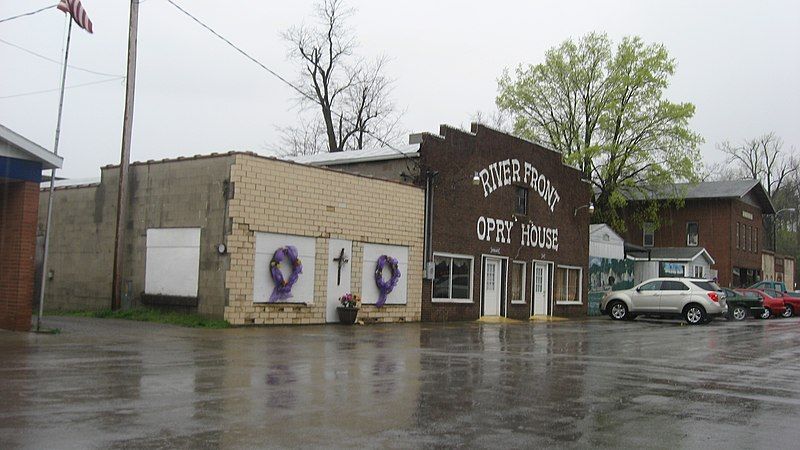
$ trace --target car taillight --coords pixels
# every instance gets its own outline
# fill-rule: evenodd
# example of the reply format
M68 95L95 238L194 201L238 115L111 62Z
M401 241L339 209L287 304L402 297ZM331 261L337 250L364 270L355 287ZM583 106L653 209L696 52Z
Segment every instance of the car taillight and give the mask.
M708 297L714 302L719 302L719 297L717 293L715 292L707 292Z

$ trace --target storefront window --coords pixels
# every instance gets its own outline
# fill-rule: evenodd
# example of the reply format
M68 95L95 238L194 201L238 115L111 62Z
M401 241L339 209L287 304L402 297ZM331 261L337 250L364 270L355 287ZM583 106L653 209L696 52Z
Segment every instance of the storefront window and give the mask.
M515 262L512 263L511 272L511 302L525 302L524 293L526 267L526 263L522 262Z
M435 269L435 275L433 287L433 298L437 300L471 300L472 258L455 255L434 255Z
M555 298L557 302L564 302L581 303L581 287L582 269L574 267L569 267L559 266L556 271Z

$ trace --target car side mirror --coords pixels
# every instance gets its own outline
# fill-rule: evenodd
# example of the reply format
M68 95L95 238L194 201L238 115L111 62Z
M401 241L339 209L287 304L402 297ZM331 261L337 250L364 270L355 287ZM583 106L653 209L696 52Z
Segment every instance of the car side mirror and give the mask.
M641 287L638 287L634 290L638 293L641 292Z

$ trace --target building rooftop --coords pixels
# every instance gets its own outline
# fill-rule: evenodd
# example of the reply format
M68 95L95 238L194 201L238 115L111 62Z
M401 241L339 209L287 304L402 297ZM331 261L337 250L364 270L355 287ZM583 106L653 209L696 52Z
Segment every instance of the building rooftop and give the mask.
M695 259L703 253L713 265L715 262L705 248L701 247L654 247L649 248L645 251L628 251L627 254L630 259L639 260L674 261L690 261Z
M752 191L760 203L763 213L772 215L775 211L774 206L766 191L758 180L747 179L745 180L731 180L695 183L678 183L652 189L631 189L626 192L626 197L630 200L664 200L676 198L693 199L711 199L732 198L741 199Z
M388 146L358 150L345 151L341 152L325 152L311 155L291 156L284 157L283 159L297 163L317 166L322 165L329 166L341 164L347 164L409 158L414 158L419 156L419 152L420 144L416 143L407 145L390 147Z
M0 156L5 156L18 159L37 161L42 163L42 169L46 170L62 167L63 159L39 145L18 134L5 126L0 125Z

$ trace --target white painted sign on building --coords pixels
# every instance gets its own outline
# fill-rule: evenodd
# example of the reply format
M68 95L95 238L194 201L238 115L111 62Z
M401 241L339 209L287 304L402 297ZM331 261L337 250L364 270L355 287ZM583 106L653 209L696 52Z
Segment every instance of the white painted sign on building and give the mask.
M197 297L198 293L200 242L200 228L161 228L147 230L146 245L145 294Z
M401 275L396 286L387 297L385 305L398 304L407 304L408 258L408 247L404 246L383 245L377 244L364 244L363 257L362 280L362 304L375 304L380 294L380 292L375 281L375 272L378 258L382 255L386 255L397 259L399 268ZM388 281L391 275L388 265L384 269L383 280Z
M276 249L290 245L296 247L298 251L298 256L302 265L302 272L291 290L292 297L281 303L300 303L311 304L314 300L314 288L316 245L315 238L302 236L255 232L256 240L255 257L253 270L254 274L254 290L253 295L254 303L268 303L275 286L270 273L270 264ZM288 280L291 273L291 266L285 261L281 266L284 279Z

